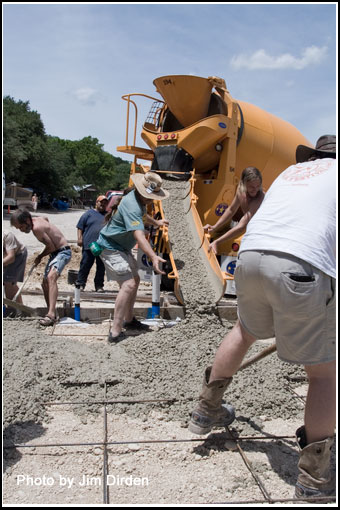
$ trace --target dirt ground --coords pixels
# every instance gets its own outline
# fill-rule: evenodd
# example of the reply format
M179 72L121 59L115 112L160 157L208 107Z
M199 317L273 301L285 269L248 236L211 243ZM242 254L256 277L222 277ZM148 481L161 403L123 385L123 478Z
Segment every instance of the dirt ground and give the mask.
M6 506L39 505L168 505L193 506L216 504L291 505L297 473L298 452L294 437L295 430L303 423L304 398L307 388L303 370L299 367L281 362L274 353L235 375L224 398L235 406L236 419L228 429L214 429L208 436L194 436L187 428L191 412L196 404L205 367L212 363L216 350L233 323L219 318L206 297L210 291L201 276L201 262L197 259L192 262L198 270L187 279L183 277L183 294L190 304L184 320L169 328L155 327L149 332L129 337L117 345L107 345L105 334L108 330L109 323L76 326L56 329L40 327L36 319L5 319L3 325L4 436L6 448L4 457L3 502ZM61 228L69 241L76 239L75 224L83 211L51 214L50 220ZM189 246L183 224L181 230L184 243L173 234L176 250L184 256ZM272 339L260 341L252 347L246 357L251 357L273 342ZM29 252L28 268L35 252L39 252L41 245L33 239L28 238ZM76 270L81 251L72 245L72 263ZM69 289L66 272L58 281L61 289ZM38 286L41 276L37 271L28 285ZM24 240L31 236L15 230ZM335 447L332 466L335 472ZM8 217L3 221L8 228Z

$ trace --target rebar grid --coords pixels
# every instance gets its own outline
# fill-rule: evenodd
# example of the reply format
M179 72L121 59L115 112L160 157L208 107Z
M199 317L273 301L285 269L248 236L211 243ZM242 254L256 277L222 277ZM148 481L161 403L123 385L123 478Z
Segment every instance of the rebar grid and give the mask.
M103 504L109 504L109 489L107 483L108 467L108 463L107 440L107 414L106 403L104 403L103 412L104 439L103 450ZM107 382L104 382L104 398L106 401L107 391Z
M97 384L104 386L104 397L102 401L82 402L41 402L42 405L50 406L57 405L92 405L99 404L103 405L103 441L98 442L74 443L23 444L4 445L4 450L8 449L56 447L89 446L98 446L103 447L103 504L109 504L109 486L107 485L108 465L108 446L114 446L130 444L156 444L210 442L218 442L228 440L234 441L238 452L242 458L243 462L254 479L264 498L263 500L245 500L208 503L215 505L224 505L289 503L291 502L298 503L302 502L315 503L329 503L337 501L335 497L291 498L281 498L283 499L272 498L269 494L261 480L256 473L240 444L244 441L257 440L273 440L292 439L296 436L279 436L268 434L264 436L235 436L227 426L226 429L226 434L222 435L217 438L213 436L205 438L181 439L143 440L107 441L107 405L118 404L132 404L165 402L169 403L180 402L193 399L157 399L135 400L107 400L107 386L117 384L121 381L114 380L101 383L97 381L75 382L66 382L61 384L78 386ZM293 393L295 393L294 389L287 383L286 388ZM304 401L304 397L296 394L300 399Z

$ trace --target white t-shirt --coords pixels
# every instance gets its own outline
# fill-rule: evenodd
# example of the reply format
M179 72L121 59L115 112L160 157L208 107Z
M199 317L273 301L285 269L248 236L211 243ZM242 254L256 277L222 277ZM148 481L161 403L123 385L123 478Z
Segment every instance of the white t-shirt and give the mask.
M269 189L260 207L249 223L240 247L240 252L252 250L266 250L282 252L293 255L311 264L332 277L336 278L336 201L337 179L337 160L329 158L296 164L289 167L277 177Z

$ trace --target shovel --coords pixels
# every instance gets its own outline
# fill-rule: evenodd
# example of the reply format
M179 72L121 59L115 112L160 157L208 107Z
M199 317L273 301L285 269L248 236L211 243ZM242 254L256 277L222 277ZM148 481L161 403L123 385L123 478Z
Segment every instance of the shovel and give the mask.
M29 316L38 317L40 317L36 309L35 309L23 304L15 302L6 298L3 298L3 303L8 306L15 309L20 312L23 312Z
M17 297L18 298L27 282L33 271L36 266L34 263L31 268L30 268L26 277L23 283L13 298L12 301L16 301Z
M272 344L272 345L264 349L259 353L243 363L239 368L238 371L245 369L259 360L276 351L276 344Z

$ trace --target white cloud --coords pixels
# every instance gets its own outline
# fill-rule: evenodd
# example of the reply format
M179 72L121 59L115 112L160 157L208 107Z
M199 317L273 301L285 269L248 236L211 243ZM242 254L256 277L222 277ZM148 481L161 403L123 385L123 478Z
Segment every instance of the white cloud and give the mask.
M97 90L88 87L84 87L74 90L73 93L74 97L81 103L85 105L91 105L91 106L95 105L99 95Z
M303 50L301 58L298 58L288 53L283 54L275 57L270 55L263 49L256 50L256 52L249 56L242 54L232 57L231 62L232 67L237 70L243 68L251 70L266 69L293 69L300 70L312 65L317 65L324 59L327 53L327 47L310 46Z

